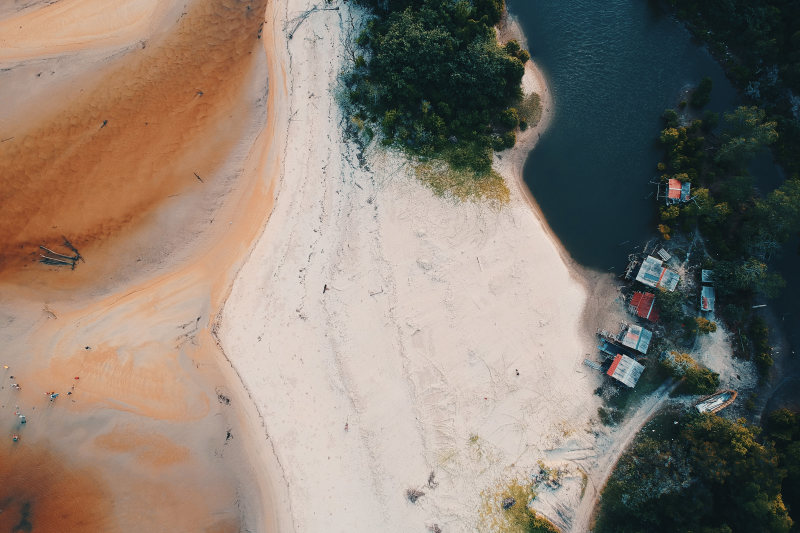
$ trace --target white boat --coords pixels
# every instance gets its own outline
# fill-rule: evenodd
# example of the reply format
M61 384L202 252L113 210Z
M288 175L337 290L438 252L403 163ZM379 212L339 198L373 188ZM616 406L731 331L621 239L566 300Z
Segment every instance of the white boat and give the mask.
M696 404L695 408L701 413L709 412L716 413L733 403L737 396L737 392L732 390L724 390L707 397Z

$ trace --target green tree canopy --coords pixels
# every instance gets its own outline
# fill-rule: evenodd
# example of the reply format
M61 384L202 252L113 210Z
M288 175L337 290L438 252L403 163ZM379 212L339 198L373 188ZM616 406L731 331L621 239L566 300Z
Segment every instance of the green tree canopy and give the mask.
M779 458L773 446L761 442L758 429L739 421L731 421L713 414L684 414L674 427L671 413L653 422L658 432L644 431L620 460L602 494L600 511L595 529L595 533L620 532L775 532L789 532L792 523L781 495L781 484L787 472L779 466Z
M444 155L454 167L465 166L482 171L490 169L492 149L500 150L513 146L515 139L513 131L521 122L514 106L522 96L520 83L524 72L523 62L530 57L514 40L501 47L497 41L492 24L497 22L505 7L502 0L451 1L447 0L395 0L387 2L361 0L385 15L372 20L357 41L365 50L364 65L355 67L345 78L350 101L360 110L362 120L378 124L383 132L385 142L422 155Z
M716 160L741 167L761 149L775 142L778 138L776 121L767 121L765 111L757 107L740 106L733 113L724 113L724 131L723 135L724 141L716 155Z

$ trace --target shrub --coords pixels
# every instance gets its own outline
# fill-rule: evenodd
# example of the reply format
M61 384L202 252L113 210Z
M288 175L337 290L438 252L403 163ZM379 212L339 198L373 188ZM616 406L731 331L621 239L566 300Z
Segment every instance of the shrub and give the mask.
M673 351L663 355L660 362L663 368L673 377L684 379L683 390L690 394L709 394L715 391L719 385L719 375L711 370L701 366L688 354Z
M666 128L675 128L679 125L677 112L673 109L666 109L662 115L662 119L664 120Z
M687 392L695 394L710 394L716 391L719 386L719 375L716 373L706 368L696 366L687 370L685 377L685 388Z
M694 320L696 320L698 330L702 333L706 334L711 333L716 331L717 327L716 323L707 319L703 317L698 317Z
M700 109L709 103L712 87L712 81L710 77L704 77L696 89L692 93L690 100L690 104L693 108Z
M516 128L520 123L519 113L516 109L512 107L505 110L500 113L500 121L502 125L510 129Z
M516 141L516 134L513 130L505 132L502 136L504 148L509 149L515 145Z

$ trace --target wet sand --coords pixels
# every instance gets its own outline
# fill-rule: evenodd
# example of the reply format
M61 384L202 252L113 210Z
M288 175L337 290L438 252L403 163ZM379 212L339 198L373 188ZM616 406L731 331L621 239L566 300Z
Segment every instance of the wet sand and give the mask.
M198 0L170 4L127 1L112 15L100 0L65 0L54 5L36 3L22 11L0 11L0 28L37 19L43 34L21 33L17 57L6 33L0 60L0 93L15 104L0 110L0 238L0 342L3 346L0 374L0 491L0 526L38 531L278 531L281 495L272 485L270 445L260 432L261 419L218 347L212 331L234 273L271 209L278 151L272 125L287 118L278 104L287 92L277 58L266 53L275 45L272 22L262 29L266 1ZM61 236L66 236L86 258L73 269L38 264L40 243L66 255ZM109 41L114 24L128 27L130 33ZM47 29L54 19L59 21L57 44ZM58 18L36 13L60 6ZM26 415L27 424L21 424L16 412Z

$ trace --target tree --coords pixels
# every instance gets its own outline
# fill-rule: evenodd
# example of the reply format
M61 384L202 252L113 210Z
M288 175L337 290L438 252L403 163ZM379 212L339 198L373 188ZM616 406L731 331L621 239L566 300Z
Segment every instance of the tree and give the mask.
M740 106L732 113L724 113L724 129L723 136L724 142L720 147L716 155L716 161L741 168L759 151L764 147L773 143L778 139L777 122L766 120L766 114L764 110L757 107Z
M662 113L662 118L664 121L667 128L677 128L679 124L677 112L673 109L667 109Z
M754 258L751 258L745 261L738 263L726 261L719 261L716 266L715 271L719 291L724 295L732 295L738 292L751 294L760 293L774 298L785 285L785 281L777 274L768 272L766 264Z
M656 294L656 303L660 311L660 315L667 323L674 324L681 322L685 319L684 306L684 299L680 292L674 291L670 292L662 288Z
M757 202L758 215L763 222L767 233L774 237L780 242L785 242L793 235L800 231L800 179L787 179L779 188L774 190L763 200Z
M704 77L701 81L696 89L692 93L690 100L690 104L693 108L700 109L709 103L712 87L712 81L710 77Z
M621 457L602 494L595 532L695 532L699 533L756 532L788 532L792 524L781 494L781 485L786 472L780 467L778 454L771 445L760 442L758 429L741 421L731 421L713 414L677 414L670 412L657 417L636 439L631 447Z
M755 531L788 532L792 522L780 497L780 486L784 473L778 466L778 459L774 449L761 444L757 441L758 429L739 422L732 422L712 414L705 414L691 418L682 434L689 445L689 452L693 459L693 470L697 476L709 483L719 510L723 510L729 525L733 524L737 531Z

